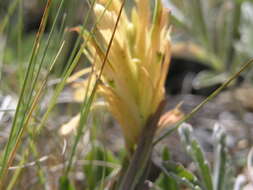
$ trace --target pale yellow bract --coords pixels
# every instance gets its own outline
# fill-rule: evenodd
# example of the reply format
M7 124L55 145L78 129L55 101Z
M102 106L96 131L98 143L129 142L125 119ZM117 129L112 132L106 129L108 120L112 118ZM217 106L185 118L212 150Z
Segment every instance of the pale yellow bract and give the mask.
M160 103L165 97L165 90L164 85L170 61L171 52L170 47L170 34L168 17L169 13L163 6L160 0L156 0L154 12L152 14L149 0L136 0L136 6L132 9L130 19L127 15L125 9L122 13L109 53L101 78L102 83L98 86L98 91L105 99L109 106L109 110L121 126L127 148L131 150L138 141L141 131L145 125L150 115L156 111ZM109 43L119 12L121 4L121 0L112 0L108 6L108 0L98 0L94 7L94 12L96 19L100 21L97 25L97 31L94 37L85 32L84 38L89 38L85 51L86 55L93 65L95 72L99 73L105 56L105 50Z

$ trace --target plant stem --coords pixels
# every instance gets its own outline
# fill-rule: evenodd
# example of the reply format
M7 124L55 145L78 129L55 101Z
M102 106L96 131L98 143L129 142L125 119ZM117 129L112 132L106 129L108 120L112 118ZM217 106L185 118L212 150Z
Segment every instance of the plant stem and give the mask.
M207 103L215 97L226 87L235 79L253 63L253 59L251 59L244 64L243 65L239 71L234 74L218 88L212 93L204 100L192 110L189 114L185 115L185 117L176 124L174 128L172 128L166 132L156 139L155 140L153 143L154 146L164 138L179 128L180 125L189 119L196 113Z

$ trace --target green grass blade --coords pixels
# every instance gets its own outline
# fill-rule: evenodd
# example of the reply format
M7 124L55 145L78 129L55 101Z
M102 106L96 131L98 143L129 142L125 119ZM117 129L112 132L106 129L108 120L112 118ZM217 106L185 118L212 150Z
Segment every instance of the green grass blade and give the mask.
M253 59L250 59L250 60L243 64L241 68L234 74L229 78L218 88L212 93L204 100L198 105L188 114L180 121L173 127L168 130L156 139L154 141L153 145L155 145L163 139L169 135L173 132L177 130L180 126L180 125L189 119L195 114L207 103L215 97L224 89L231 84L231 82L235 79L240 76L240 74L250 67L252 65L253 61Z
M67 79L73 71L74 69L77 65L80 58L83 53L83 49L85 48L85 43L82 44L81 47L80 46L78 51L78 46L80 45L81 39L83 37L79 36L75 43L74 47L69 58L67 62L66 67L61 76L62 79L60 83L57 85L52 98L51 99L49 103L48 108L46 111L46 112L42 118L40 125L36 128L38 128L38 132L43 127L49 116L57 101L57 99L65 85ZM84 14L83 28L85 28L87 24L89 18L91 14L91 7L85 15Z
M12 190L17 182L22 173L23 169L22 165L23 166L24 165L29 153L28 149L27 148L24 152L23 150L22 158L18 165L18 167L15 171L6 189L7 190Z
M7 12L6 16L5 16L0 24L0 34L3 33L3 32L8 24L9 22L9 20L11 16L14 12L20 0L16 0L12 2L7 11Z
M78 131L76 137L75 137L73 146L71 152L69 160L68 165L64 173L65 176L68 176L68 174L71 168L73 162L73 158L75 154L77 146L83 133L83 129L87 121L88 116L90 108L94 100L95 95L104 67L107 61L107 59L114 37L119 21L121 14L122 11L124 6L125 0L124 0L121 5L121 7L118 15L117 20L114 27L113 32L111 36L104 59L102 65L100 72L98 75L97 79L93 88L90 96L89 97L85 97L85 99L80 112L80 119L78 127ZM93 3L92 7L94 5Z
M48 0L47 5L44 12L39 30L36 36L36 37L32 51L32 52L24 83L22 87L21 94L18 103L11 130L8 141L3 154L2 157L1 165L2 167L0 171L0 189L2 185L3 185L5 176L6 176L8 170L7 170L11 163L14 158L14 155L17 149L17 145L18 145L20 139L17 137L19 137L24 126L24 122L26 118L26 114L28 113L29 106L31 100L27 99L26 93L29 92L30 78L31 80L34 74L35 73L32 73L36 64L35 59L38 53L41 36L43 35L45 27L47 20L51 0Z

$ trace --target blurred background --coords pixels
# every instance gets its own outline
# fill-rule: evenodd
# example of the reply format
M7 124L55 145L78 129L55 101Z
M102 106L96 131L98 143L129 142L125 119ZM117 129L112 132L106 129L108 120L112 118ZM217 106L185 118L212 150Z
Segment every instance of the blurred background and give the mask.
M172 59L166 85L168 103L167 110L182 102L182 109L185 113L189 112L236 72L240 69L245 62L253 57L253 1L249 0L163 0L164 6L170 10L171 20ZM63 74L70 65L69 60L77 54L75 47L79 48L81 42L77 34L70 29L82 24L86 19L85 28L92 28L94 21L91 14L87 17L92 2L87 0L64 1L58 14L60 1L52 1L45 29L40 42L40 50L36 56L36 62L44 62L41 68L34 67L41 72L38 76L38 84L42 83L44 78L48 76L48 80L38 107L34 113L28 132L23 137L21 146L14 161L14 166L10 173L9 179L14 182L9 189L57 189L59 184L58 180L65 166L65 155L69 154L75 132L76 115L81 108L81 104L85 93L83 83L86 76L76 77L76 79L66 83L55 103L53 110L43 123L43 128L36 137L36 143L30 140L34 138L33 129L40 125L42 119L49 106L57 85L61 82ZM46 0L0 0L0 147L1 153L8 139L18 101L31 57L34 43L41 21L46 4ZM194 134L200 142L207 154L208 159L212 162L213 158L213 140L211 136L217 123L226 131L228 151L234 167L235 175L247 176L245 165L248 153L252 145L253 105L253 72L252 68L244 72L228 87L203 107L203 109L189 120L194 129ZM94 190L94 183L103 177L98 175L91 176L92 170L86 160L94 159L91 149L96 152L95 160L100 160L96 166L96 173L101 172L98 167L105 159L112 162L107 172L119 167L120 159L124 154L122 138L118 126L107 112L103 110L97 110L92 113L88 123L89 131L82 137L75 159L75 166L71 175L74 182L80 189L87 187ZM167 138L157 147L169 147L175 160L177 160L190 167L190 161L181 147L177 133L173 136ZM71 73L76 73L86 68L89 64L83 54ZM64 46L49 76L48 71L63 42ZM133 5L133 1L127 1L126 8L130 10ZM28 146L29 151L24 155L24 151ZM68 130L63 132L67 125ZM13 178L14 173L18 178ZM253 185L248 187L253 189Z

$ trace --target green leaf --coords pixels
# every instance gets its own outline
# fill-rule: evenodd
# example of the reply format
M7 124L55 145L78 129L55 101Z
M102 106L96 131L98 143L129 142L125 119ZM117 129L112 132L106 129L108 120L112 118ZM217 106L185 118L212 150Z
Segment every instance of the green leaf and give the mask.
M162 156L163 161L167 161L170 160L171 157L168 147L166 147L163 149Z
M169 190L178 190L179 188L179 187L176 181L171 177L164 174L160 175L160 176L156 183L162 190L168 189Z
M200 185L196 176L186 169L185 169L183 165L175 162L170 159L170 153L168 148L164 148L162 157L163 161L160 167L163 173L160 177L158 181L159 187L160 185L162 189L175 189L175 190L179 189L179 184L183 184L194 190L196 190L200 189Z
M65 176L61 176L60 180L59 181L60 185L59 186L59 190L75 190L74 186L71 184L68 178L68 177Z
M178 176L182 178L188 179L187 180L195 185L197 185L197 178L194 174L187 170L186 170L182 164L173 162L172 161L168 161L167 163L166 161L163 165L168 171L172 172Z
M104 149L100 146L99 145L95 145L85 158L85 160L90 161L90 164L84 165L84 173L87 180L87 183L88 189L93 190L97 188L95 187L99 187L104 180L113 170L113 168L109 167L109 164L112 163L118 163L118 160L115 159L114 155L110 152ZM95 164L97 163L102 163L100 164Z
M204 157L204 153L202 151L200 146L196 140L193 140L191 145L192 147L192 149L193 157L198 166L199 170L199 172L207 190L213 190L213 186L212 182L211 171L209 167L207 159Z
M220 74L216 72L210 71L203 71L199 73L198 73L196 77L195 77L193 82L193 86L195 89L199 89L212 86L215 85L223 83L228 79L228 74L226 73L222 73Z
M180 176L175 173L168 170L166 169L168 168L162 167L161 168L162 170L164 175L166 175L168 182L167 182L170 187L170 188L167 189L175 189L175 190L179 189L178 185L181 184L185 185L191 189L194 190L201 190L200 186L198 185L193 184L192 182L187 179L188 178L182 177ZM176 185L178 186L175 186Z
M209 165L207 159L206 159L202 150L199 143L197 141L193 136L193 131L191 125L187 124L182 124L180 128L179 129L179 133L181 138L188 153L192 158L193 159L195 164L197 165L199 174L201 177L203 185L204 186L206 190L213 190L213 184L212 179L211 170L209 167Z
M215 190L223 190L228 189L225 187L227 174L226 169L227 158L226 139L225 133L224 132L221 128L220 125L217 124L215 127L214 136L216 144L215 145L215 154L214 175L214 186Z

